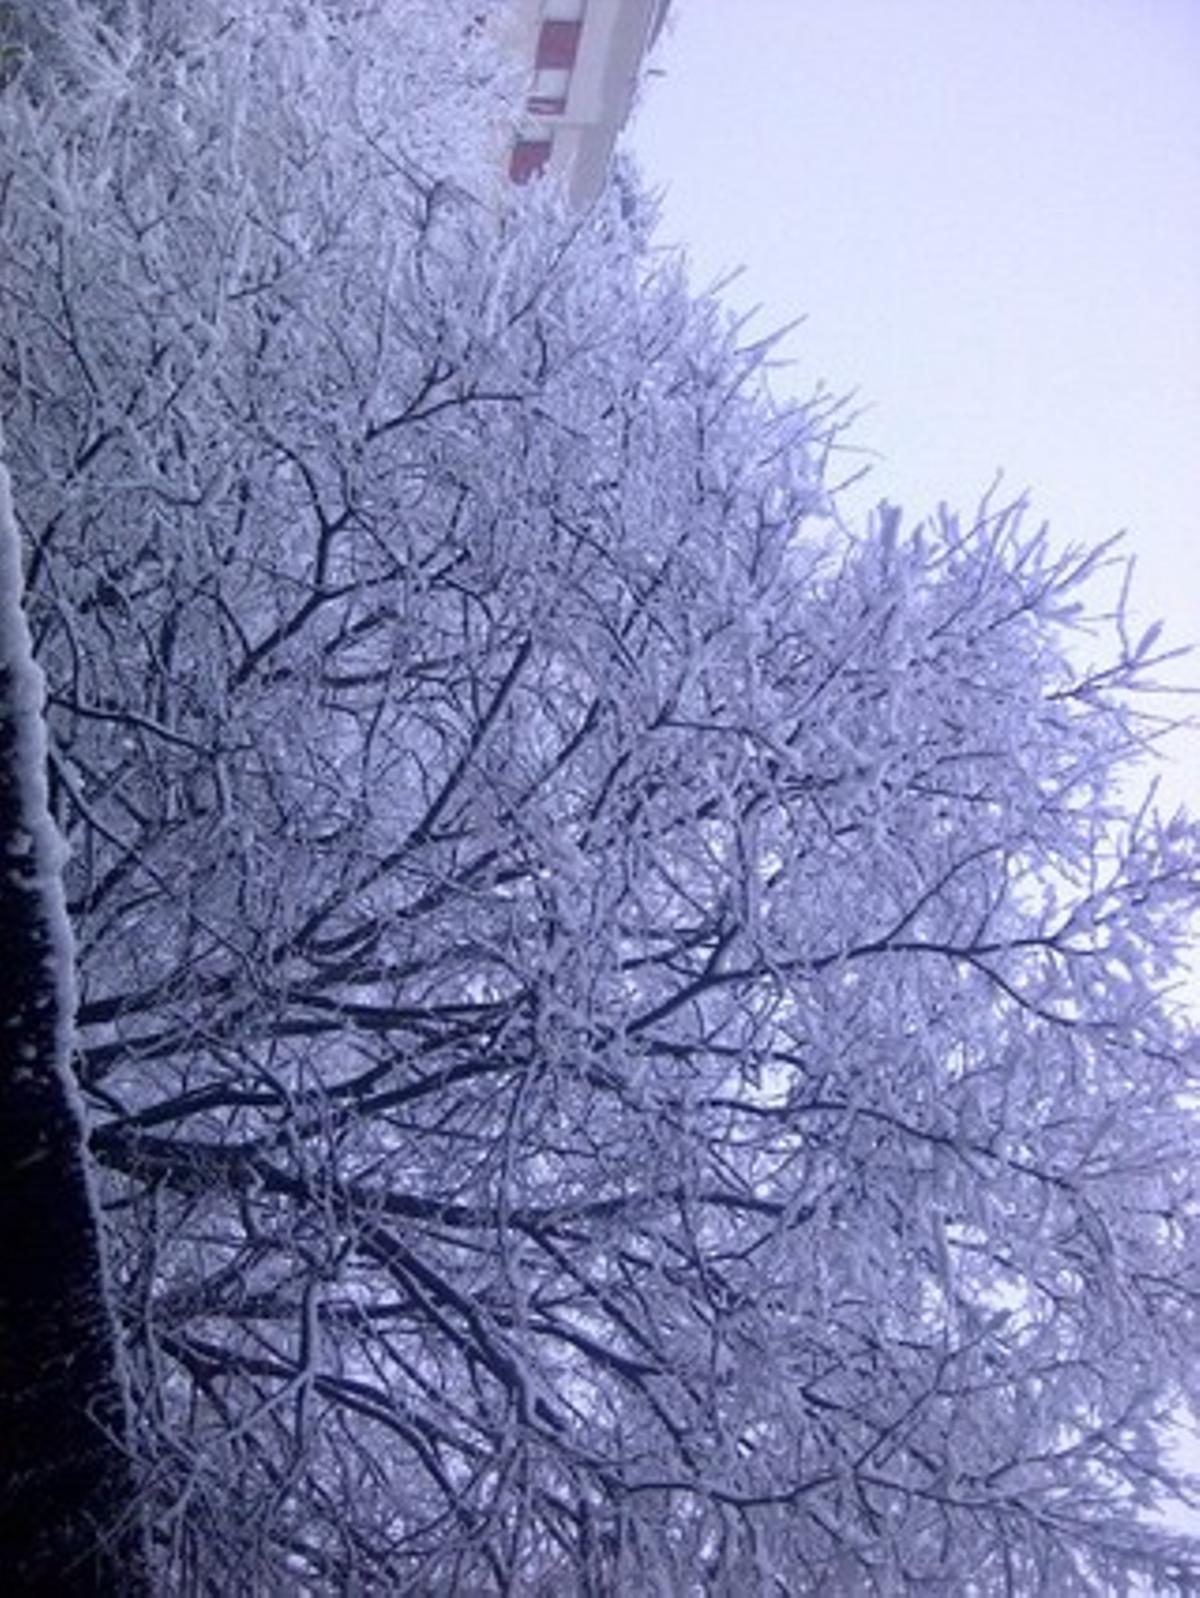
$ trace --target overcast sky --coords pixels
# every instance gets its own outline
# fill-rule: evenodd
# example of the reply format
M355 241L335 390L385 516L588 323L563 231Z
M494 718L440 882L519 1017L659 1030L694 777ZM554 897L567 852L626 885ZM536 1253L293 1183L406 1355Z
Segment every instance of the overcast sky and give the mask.
M1137 610L1146 621L1164 615L1176 640L1200 643L1200 0L678 0L631 142L649 181L666 190L662 239L687 243L697 287L742 264L736 299L763 306L763 327L806 316L787 348L796 365L787 382L806 394L819 379L866 407L850 438L876 465L851 508L886 496L918 515L942 500L972 508L1000 467L1006 494L1031 490L1034 512L1064 541L1093 541L1125 527L1138 558ZM1200 737L1190 736L1170 788L1200 810ZM1190 660L1176 674L1200 684L1200 661Z

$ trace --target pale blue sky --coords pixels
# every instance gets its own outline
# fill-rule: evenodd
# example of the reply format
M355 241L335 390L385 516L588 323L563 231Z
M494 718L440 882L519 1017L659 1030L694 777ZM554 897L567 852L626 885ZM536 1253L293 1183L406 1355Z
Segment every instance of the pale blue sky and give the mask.
M763 306L763 327L807 316L787 348L797 365L788 380L806 394L819 378L868 407L851 440L882 455L854 504L887 496L919 515L942 499L968 509L1002 466L1006 493L1031 489L1034 509L1064 541L1095 540L1126 527L1139 560L1138 611L1147 620L1164 614L1176 640L1200 641L1200 0L675 0L674 22L657 56L666 76L651 82L633 129L633 146L648 179L667 190L662 238L687 242L698 286L744 264L735 299ZM1190 737L1171 774L1171 791L1200 809L1200 738ZM1200 684L1200 660L1176 669Z

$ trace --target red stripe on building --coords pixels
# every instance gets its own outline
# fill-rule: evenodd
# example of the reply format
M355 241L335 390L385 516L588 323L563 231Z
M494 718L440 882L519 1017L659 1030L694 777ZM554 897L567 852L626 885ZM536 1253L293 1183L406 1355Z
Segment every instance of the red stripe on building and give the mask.
M549 139L518 139L512 147L509 164L509 177L515 184L524 184L542 173L550 157L553 142Z
M545 67L570 69L575 64L582 27L582 21L567 21L547 20L542 22L538 38L535 65L539 68Z

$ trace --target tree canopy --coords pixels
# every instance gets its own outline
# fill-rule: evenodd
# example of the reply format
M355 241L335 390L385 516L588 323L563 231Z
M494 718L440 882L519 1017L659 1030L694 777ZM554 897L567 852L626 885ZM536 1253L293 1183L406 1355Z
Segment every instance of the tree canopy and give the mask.
M224 1593L1074 1593L1196 1589L1200 1556L1147 1515L1185 1487L1167 1452L1169 1420L1197 1396L1196 1036L1171 998L1197 893L1198 828L1128 796L1152 727L1139 706L1161 656L1089 601L1113 549L1062 550L1015 505L909 523L891 506L848 531L822 483L837 407L772 399L757 346L650 241L645 202L627 176L586 216L566 215L546 190L501 204L491 173L506 89L477 2L153 4L110 20L60 0L49 39L0 95L5 175L0 398L27 557L31 628L48 687L50 798L73 851L66 881L80 959L76 1067L88 1108L132 1389L134 1448L163 1589Z

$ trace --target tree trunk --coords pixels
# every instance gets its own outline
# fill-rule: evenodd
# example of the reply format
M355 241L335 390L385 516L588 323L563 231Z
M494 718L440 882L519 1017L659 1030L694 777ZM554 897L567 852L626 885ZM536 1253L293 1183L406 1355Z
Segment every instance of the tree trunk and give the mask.
M6 1594L138 1595L149 1591L138 1499L127 1442L127 1417L104 1273L99 1220L90 1182L83 1120L68 1062L74 984L60 873L60 846L47 808L41 674L33 663L21 604L20 560L6 473L0 466L0 1059L0 1565Z

